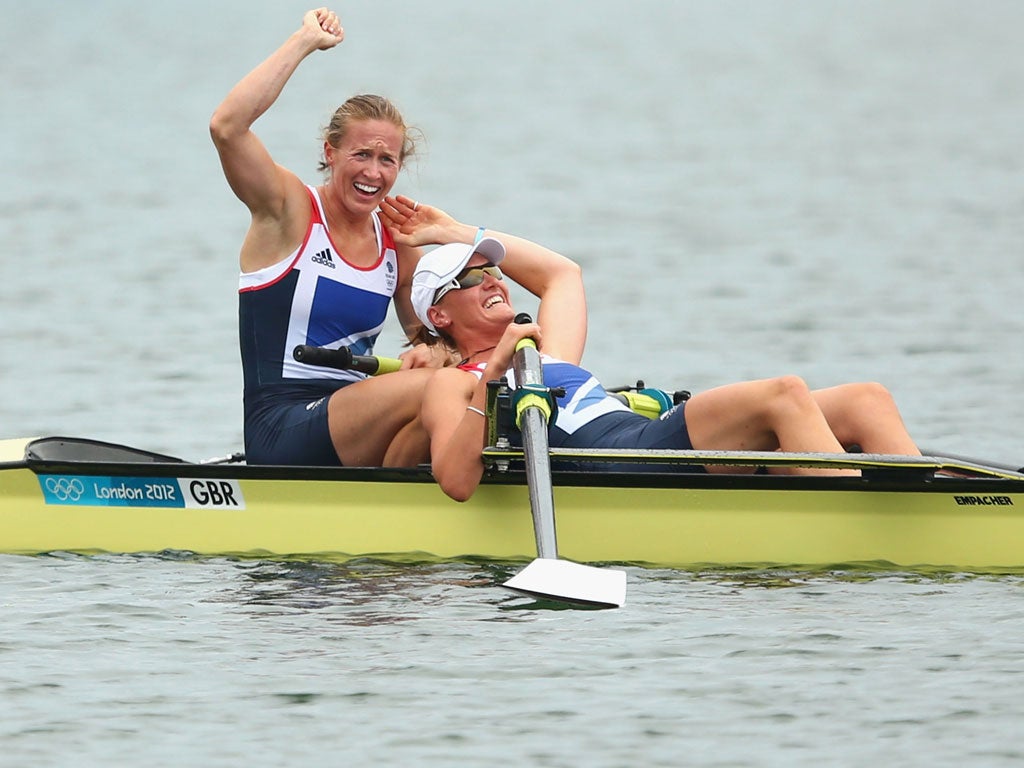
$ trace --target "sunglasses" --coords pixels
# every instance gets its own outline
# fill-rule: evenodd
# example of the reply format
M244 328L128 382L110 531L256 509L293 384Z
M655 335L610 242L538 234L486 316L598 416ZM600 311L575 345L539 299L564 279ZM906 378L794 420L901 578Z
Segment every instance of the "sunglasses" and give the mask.
M503 280L503 274L497 265L486 264L481 266L467 268L460 273L447 284L438 289L434 296L433 303L437 303L450 291L470 288L481 284L487 274L497 280Z

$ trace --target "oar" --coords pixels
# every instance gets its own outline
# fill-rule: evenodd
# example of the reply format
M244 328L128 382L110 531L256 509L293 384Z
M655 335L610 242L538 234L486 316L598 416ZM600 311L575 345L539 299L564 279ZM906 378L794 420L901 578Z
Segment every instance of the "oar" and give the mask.
M517 346L513 361L516 384L515 407L523 440L525 463L538 557L505 584L508 588L540 597L602 607L619 607L625 603L626 575L623 571L598 568L558 559L554 507L547 427L553 406L549 391L544 387L541 363L535 342L531 339L523 339ZM517 324L530 322L529 315L521 314L516 317Z
M396 371L400 369L401 363L400 359L369 355L354 355L350 348L345 346L335 349L306 345L297 345L293 351L293 359L306 364L343 370L353 370L373 376Z

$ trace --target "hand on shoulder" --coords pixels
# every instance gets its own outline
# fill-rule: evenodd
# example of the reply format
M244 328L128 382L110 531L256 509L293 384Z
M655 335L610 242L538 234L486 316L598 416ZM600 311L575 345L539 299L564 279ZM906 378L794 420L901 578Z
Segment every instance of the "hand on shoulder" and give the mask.
M434 344L419 343L409 350L399 355L403 369L412 368L440 368L451 365L454 361L453 352L446 344L438 342Z
M464 227L452 217L441 209L421 203L405 196L386 196L380 207L380 211L382 219L391 232L397 244L411 246L419 246L435 244L443 244L457 241Z

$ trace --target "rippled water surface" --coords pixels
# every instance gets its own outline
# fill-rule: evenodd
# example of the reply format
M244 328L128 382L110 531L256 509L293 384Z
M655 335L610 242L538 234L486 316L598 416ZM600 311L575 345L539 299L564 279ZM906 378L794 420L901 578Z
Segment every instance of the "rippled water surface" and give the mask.
M928 448L1023 464L1024 215L1022 6L1009 0L967 5L950 0L615 3L599 0L415 3L341 6L347 37L341 48L309 59L257 129L278 160L314 181L319 125L351 93L376 90L394 98L427 139L398 186L468 221L528 235L572 256L584 266L592 312L587 363L603 380L696 390L739 379L798 372L816 387L859 378L883 380L896 394L912 433ZM1024 605L1020 578L943 574L630 571L629 604L617 612L558 610L515 597L498 586L512 568L489 563L403 565L57 555L0 558L0 765L362 765L384 761L414 765L991 766L1018 765ZM0 91L0 227L7 267L0 285L0 437L64 433L111 440L194 459L237 451L242 439L236 331L237 252L248 218L225 184L206 130L209 116L229 87L295 28L306 5L183 0L167 7L103 0L46 7L0 0L3 87ZM396 353L398 332L390 327L378 348Z
M149 765L331 765L386 760L403 764L660 765L1012 765L1024 758L1019 742L1024 587L1020 579L886 573L688 572L629 569L630 603L619 611L560 610L515 596L494 584L514 569L497 565L262 562L121 556L32 558L1 556L0 579L11 589L3 598L0 686L8 705L0 729L10 765L125 764L143 753Z

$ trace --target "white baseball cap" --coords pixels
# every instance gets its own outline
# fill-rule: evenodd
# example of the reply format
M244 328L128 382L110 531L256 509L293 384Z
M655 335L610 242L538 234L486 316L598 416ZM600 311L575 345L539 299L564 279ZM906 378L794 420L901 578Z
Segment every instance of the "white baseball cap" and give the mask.
M491 265L498 265L504 258L506 253L503 244L495 238L485 237L474 245L459 243L450 243L438 247L423 256L419 261L414 272L411 290L411 302L416 316L430 331L437 332L427 315L429 309L434 303L434 297L439 289L449 284L466 266L473 255L478 253L486 258Z

